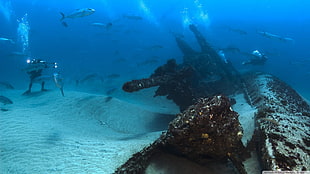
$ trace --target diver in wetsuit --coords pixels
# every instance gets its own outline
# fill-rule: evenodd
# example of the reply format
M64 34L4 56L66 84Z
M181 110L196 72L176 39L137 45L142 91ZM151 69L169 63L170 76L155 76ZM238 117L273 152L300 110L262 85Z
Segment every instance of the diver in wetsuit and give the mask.
M267 60L267 56L266 56L257 50L254 50L251 54L251 59L248 60L241 63L244 65L252 64L253 65L264 65Z
M26 95L31 93L32 84L35 82L41 82L41 91L46 91L46 89L44 89L45 82L43 77L42 74L43 70L50 67L57 68L57 64L55 63L48 63L45 61L38 59L31 59L33 60L28 59L27 62L28 65L26 69L25 69L30 78L30 81L28 90L23 93L23 95ZM47 66L49 65L54 65L52 66Z

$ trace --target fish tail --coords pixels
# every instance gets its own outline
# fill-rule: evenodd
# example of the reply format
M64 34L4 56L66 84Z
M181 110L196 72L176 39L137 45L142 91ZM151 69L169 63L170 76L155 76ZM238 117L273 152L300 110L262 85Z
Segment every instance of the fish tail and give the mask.
M61 22L64 18L65 20L65 14L61 12L60 13L62 17L60 20Z

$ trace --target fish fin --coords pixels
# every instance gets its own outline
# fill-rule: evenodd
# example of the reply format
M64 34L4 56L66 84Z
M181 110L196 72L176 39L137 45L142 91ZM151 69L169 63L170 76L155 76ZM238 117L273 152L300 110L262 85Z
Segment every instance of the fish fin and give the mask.
M64 18L65 20L65 14L61 12L60 13L62 17L60 20L61 22Z

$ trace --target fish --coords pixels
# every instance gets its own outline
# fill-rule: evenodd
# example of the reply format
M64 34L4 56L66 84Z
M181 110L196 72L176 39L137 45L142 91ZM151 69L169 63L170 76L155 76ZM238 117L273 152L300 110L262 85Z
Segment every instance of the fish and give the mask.
M91 23L91 26L96 26L97 27L104 28L108 29L112 27L112 23L110 22L108 23Z
M63 14L65 13L60 12L60 13L62 17L60 20L62 21L63 20L66 18L78 18L88 16L94 13L95 11L95 9L91 8L83 8L81 9L76 9L75 11L68 15Z
M68 27L68 25L64 20L61 24L65 27Z
M4 108L0 108L0 110L4 112L9 111L8 109Z
M64 97L64 93L63 86L64 86L63 79L59 73L54 73L53 75L53 79L55 84L60 90L63 97Z
M16 44L15 43L12 39L10 39L2 37L0 37L0 41L8 41L12 44Z
M268 32L262 31L260 31L256 32L264 37L271 39L274 39L286 42L287 41L294 42L294 39L287 37L282 37L278 35L272 34Z
M13 104L12 100L11 100L8 98L4 96L0 96L0 102L4 104L4 105L9 104Z
M0 82L0 87L2 87L6 89L14 89L14 87L10 84L7 82Z
M294 42L295 40L291 38L287 37L282 38L283 42L284 41Z

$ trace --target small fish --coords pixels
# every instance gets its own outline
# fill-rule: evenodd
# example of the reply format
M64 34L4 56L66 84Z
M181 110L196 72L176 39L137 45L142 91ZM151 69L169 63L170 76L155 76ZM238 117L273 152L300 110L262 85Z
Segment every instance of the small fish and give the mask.
M290 42L294 42L294 39L287 37L282 37L278 35L272 34L268 32L262 31L260 31L256 32L264 37L271 39L274 39L286 42L286 41Z
M104 28L108 29L112 27L112 23L110 22L108 23L91 23L92 26L101 27L99 28Z
M0 87L2 87L6 89L14 89L14 87L10 84L7 82L0 82Z
M283 41L294 42L294 39L287 37L282 38Z
M0 41L8 41L12 44L15 44L15 42L11 39L0 37Z
M76 9L75 11L68 15L63 14L65 13L60 12L60 13L62 16L61 20L60 18L61 21L65 19L66 18L77 18L91 15L92 14L95 12L95 9L91 8L84 8L80 9Z
M4 105L9 104L13 104L13 102L8 98L4 96L0 96L0 102L4 104Z
M61 24L65 27L66 27L67 29L68 25L64 20Z

